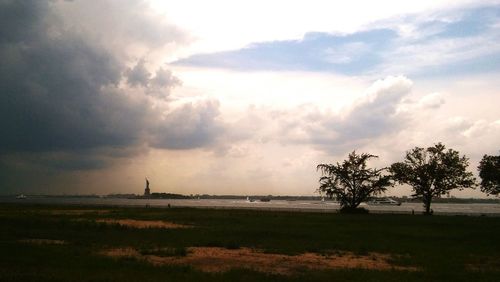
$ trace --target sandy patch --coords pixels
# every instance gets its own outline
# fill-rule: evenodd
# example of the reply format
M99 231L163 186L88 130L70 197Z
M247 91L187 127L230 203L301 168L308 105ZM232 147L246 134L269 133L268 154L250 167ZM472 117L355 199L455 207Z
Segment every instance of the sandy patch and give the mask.
M261 272L288 275L296 273L302 270L323 270L339 268L355 268L385 270L403 270L416 271L418 268L412 267L395 266L389 263L391 256L386 254L372 253L365 256L354 255L353 253L345 253L333 255L322 255L315 253L307 253L292 256L280 254L271 254L248 248L234 249L229 249L214 247L190 247L185 257L165 257L154 255L144 255L132 248L123 248L107 250L101 253L107 256L119 258L124 257L131 257L144 260L155 265L189 265L204 272L224 272L234 268L246 268Z
M52 245L63 245L67 244L67 242L62 240L43 239L42 239L21 239L23 240L18 240L18 242L32 244L43 245L47 244Z
M135 228L167 228L171 229L180 228L190 228L191 226L173 223L172 222L160 221L139 220L129 219L97 219L96 222L111 224L118 224L124 226Z

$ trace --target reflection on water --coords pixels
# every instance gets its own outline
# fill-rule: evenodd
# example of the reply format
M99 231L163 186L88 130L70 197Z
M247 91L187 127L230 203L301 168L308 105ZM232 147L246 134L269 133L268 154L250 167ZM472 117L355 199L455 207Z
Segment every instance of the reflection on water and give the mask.
M230 208L259 209L278 210L312 211L333 212L339 210L339 204L335 202L325 201L299 201L272 200L269 202L263 202L257 201L251 202L243 199L239 200L229 199L129 199L107 198L62 198L57 197L17 199L13 197L1 197L0 202L7 203L42 203L94 205L136 206L147 206L166 207L169 205L173 207L197 207ZM500 216L500 204L467 204L435 203L431 205L435 214L493 215ZM378 205L368 205L363 203L361 206L368 209L373 212L382 213L415 213L423 212L423 205L420 203L404 203L400 206Z

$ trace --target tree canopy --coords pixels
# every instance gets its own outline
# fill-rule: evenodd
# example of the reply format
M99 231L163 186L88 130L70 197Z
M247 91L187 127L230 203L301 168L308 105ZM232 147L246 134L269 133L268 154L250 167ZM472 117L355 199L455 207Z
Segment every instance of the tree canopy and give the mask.
M466 171L468 164L468 159L464 156L460 156L459 152L451 149L446 150L443 144L439 143L425 149L418 147L406 152L405 161L392 164L390 168L393 178L401 184L407 184L413 187L414 196L422 199L427 214L431 213L430 207L433 197L440 197L445 194L454 189L461 190L465 188L474 187L475 183L475 179L472 173Z
M320 193L324 193L331 198L336 197L340 202L341 208L346 208L355 209L362 202L366 200L372 195L384 192L392 183L389 175L382 175L386 168L376 169L367 167L367 161L372 158L377 158L377 156L363 153L359 156L354 150L343 163L329 164L319 164L316 169L322 172L320 180L320 186L318 190Z
M498 196L500 193L500 156L484 155L480 163L478 168L481 181L480 185L481 187L481 191L487 194L496 195Z

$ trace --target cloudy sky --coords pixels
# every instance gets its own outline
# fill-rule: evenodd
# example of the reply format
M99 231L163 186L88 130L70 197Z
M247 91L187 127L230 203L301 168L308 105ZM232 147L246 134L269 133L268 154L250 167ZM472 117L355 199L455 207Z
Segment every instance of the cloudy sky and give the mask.
M352 150L380 155L371 165L381 167L402 159L406 150L416 146L425 147L440 142L470 157L470 170L476 173L477 164L483 154L499 154L500 143L500 1L425 0L421 1L288 1L98 0L92 1L0 0L0 194L74 194L143 193L145 175L150 179L152 191L188 194L234 194L313 195L318 186L317 164L341 161ZM410 195L409 188L395 187L387 195ZM453 195L485 197L480 191L459 191Z

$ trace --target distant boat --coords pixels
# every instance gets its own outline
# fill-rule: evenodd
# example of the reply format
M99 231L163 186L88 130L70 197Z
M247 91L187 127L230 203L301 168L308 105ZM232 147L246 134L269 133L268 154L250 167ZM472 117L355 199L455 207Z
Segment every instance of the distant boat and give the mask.
M260 202L269 202L272 200L270 198L266 197L262 198L261 197Z
M250 198L250 197L247 196L246 201L249 202L254 202L255 200Z
M383 198L379 199L374 199L366 203L369 205L389 205L400 206L401 204L401 202L399 202L390 198Z
M27 197L23 194L19 194L21 195L16 196L16 199L26 199Z

